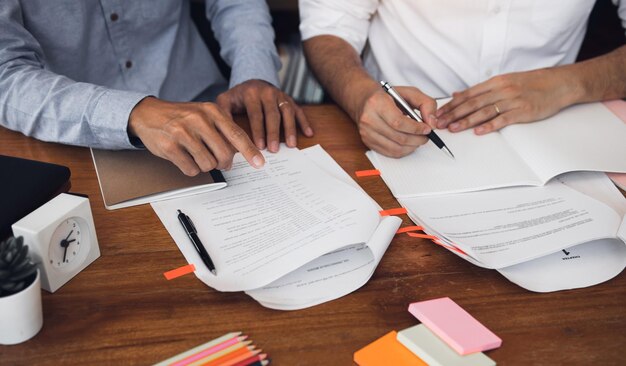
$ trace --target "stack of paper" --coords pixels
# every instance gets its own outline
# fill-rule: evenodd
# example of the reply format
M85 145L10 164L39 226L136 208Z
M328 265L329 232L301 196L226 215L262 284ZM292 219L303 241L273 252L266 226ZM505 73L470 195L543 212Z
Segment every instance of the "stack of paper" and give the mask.
M556 179L550 179L562 173L583 170L626 172L626 126L602 104L595 103L571 107L546 120L528 124L510 125L499 132L477 137L471 130L453 134L443 130L438 133L455 155L457 160L452 160L430 143L403 159L391 159L370 151L367 155L402 206L406 208L412 220L454 253L479 266L496 269L512 281L532 291L550 291L589 286L605 281L619 274L626 266L626 251L623 218L626 211L626 200L603 173L583 172L562 174Z
M209 286L221 291L245 291L266 307L285 310L298 309L311 306L340 297L362 286L371 277L401 222L398 217L379 217L380 207L360 189L321 147L317 146L301 151L283 146L278 154L265 153L266 167L258 170L250 167L240 155L236 155L232 170L224 173L229 187L214 192L153 203L154 209L189 263L194 263L196 276ZM177 219L178 208L193 219L199 236L215 264L217 275L213 275L202 262Z

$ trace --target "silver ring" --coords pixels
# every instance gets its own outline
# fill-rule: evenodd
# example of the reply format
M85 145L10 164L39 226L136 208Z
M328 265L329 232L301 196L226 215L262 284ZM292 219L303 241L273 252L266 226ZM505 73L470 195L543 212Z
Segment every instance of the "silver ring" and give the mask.
M497 104L494 103L493 105L497 114L497 115L501 114L501 112L497 105Z
M280 108L284 105L290 103L286 101L283 101L278 104L278 108Z

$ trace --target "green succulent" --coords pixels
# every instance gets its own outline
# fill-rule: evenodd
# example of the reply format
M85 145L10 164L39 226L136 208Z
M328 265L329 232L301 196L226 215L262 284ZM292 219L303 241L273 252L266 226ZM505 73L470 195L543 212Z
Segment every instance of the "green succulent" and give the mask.
M0 243L0 297L8 296L19 292L30 285L35 280L37 267L32 263L28 254L28 246L24 244L23 236L18 238L12 237Z

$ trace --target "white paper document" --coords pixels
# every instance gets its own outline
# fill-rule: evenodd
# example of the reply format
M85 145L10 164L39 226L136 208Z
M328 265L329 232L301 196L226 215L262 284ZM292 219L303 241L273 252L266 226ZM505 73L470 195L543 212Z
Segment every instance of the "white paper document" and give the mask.
M479 266L496 269L511 281L531 291L544 292L591 286L608 280L619 274L626 267L626 200L604 173L585 172L563 174L543 187L519 187L435 197L418 197L399 200L415 222L424 226L427 233L437 236L443 243L457 247L464 251L467 255L450 250L455 254Z
M246 291L265 306L283 309L294 309L309 306L345 295L365 283L375 268L400 224L400 220L380 220L378 205L362 191L336 163L318 146L308 149L307 153L283 146L278 154L265 153L266 167L259 170L252 168L237 154L231 171L224 172L228 187L220 191L167 201L157 202L152 205L187 260L196 266L196 275L209 286L221 291ZM193 219L199 236L215 264L217 277L210 273L191 244L177 219L176 213L179 208ZM300 290L292 292L292 285Z
M420 147L410 155L399 159L389 158L372 151L367 152L367 156L376 168L396 198L468 192L495 188L527 185L540 186L561 173L579 171L626 172L626 125L601 103L592 103L570 107L547 119L531 123L510 125L500 131L477 137L471 129L456 134L443 129L435 131L455 155L455 160L451 159L430 142Z
M556 181L543 187L522 187L476 192L464 194L406 199L401 200L401 204L426 227L432 230L444 241L460 248L469 255L489 268L500 268L523 262L549 254L569 246L604 238L615 238L622 218L611 208L594 199Z

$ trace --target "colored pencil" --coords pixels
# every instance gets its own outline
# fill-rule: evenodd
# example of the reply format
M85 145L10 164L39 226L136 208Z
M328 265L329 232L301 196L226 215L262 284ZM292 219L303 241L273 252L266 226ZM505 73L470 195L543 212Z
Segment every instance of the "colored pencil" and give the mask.
M248 336L235 336L203 350L185 358L171 365L174 366L184 366L190 363L216 353L222 350L237 344L245 340Z
M254 347L256 346L252 345L224 355L216 359L210 360L205 361L202 365L218 365L226 362L232 359L242 356L249 356L255 351Z
M263 351L259 350L254 350L256 351L252 351L252 354L244 354L234 358L229 359L224 361L216 360L213 362L206 364L202 365L205 366L231 366L250 357L258 354Z
M254 365L261 362L265 360L267 356L266 354L259 354L261 355L256 355L233 365L231 366L249 366Z
M183 359L190 356L202 351L207 348L212 347L230 339L236 337L241 336L242 332L232 332L223 335L217 338L197 346L174 356L162 361L154 366L172 366L179 362Z
M198 366L220 358L224 356L239 350L243 349L247 349L254 348L254 346L250 346L251 341L244 341L246 342L241 342L231 346L212 354L197 360L191 363L187 364L187 366Z

